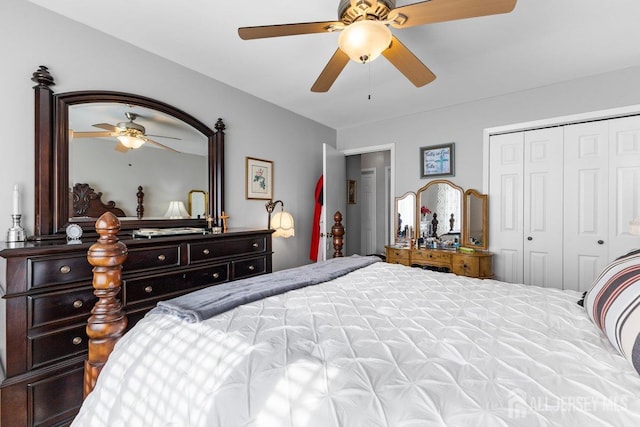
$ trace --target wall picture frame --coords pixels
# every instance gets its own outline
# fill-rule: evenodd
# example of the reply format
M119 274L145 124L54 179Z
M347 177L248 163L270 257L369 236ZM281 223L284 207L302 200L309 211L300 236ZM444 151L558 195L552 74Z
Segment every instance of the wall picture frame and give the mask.
M246 174L245 181L246 199L270 200L273 199L273 175L274 169L272 161L250 157L246 157Z
M428 178L440 176L453 176L455 173L455 145L452 141L451 143L431 146L420 147L420 178Z
M357 202L357 181L355 180L348 180L347 183L347 204L356 204Z

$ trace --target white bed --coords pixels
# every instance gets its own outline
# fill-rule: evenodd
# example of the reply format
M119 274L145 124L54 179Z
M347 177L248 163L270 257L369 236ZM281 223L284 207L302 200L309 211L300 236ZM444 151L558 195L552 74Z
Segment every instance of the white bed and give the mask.
M78 426L296 426L640 426L640 375L614 348L577 303L579 293L475 279L379 262L330 281L246 304L202 322L190 323L170 315L150 314L120 340L73 425Z

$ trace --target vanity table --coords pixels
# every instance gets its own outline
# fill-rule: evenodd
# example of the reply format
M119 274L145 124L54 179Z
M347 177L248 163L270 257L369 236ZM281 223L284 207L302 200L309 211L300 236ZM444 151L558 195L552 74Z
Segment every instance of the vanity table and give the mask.
M387 262L419 267L425 267L454 273L458 275L485 279L493 277L493 254L487 251L488 244L487 240L488 236L487 223L488 201L487 196L473 189L465 190L449 181L438 179L429 182L415 193L409 192L395 199L395 219L396 243L385 247ZM442 247L417 247L416 242L435 241L449 240L449 244ZM462 245L462 249L454 247L452 240ZM433 218L446 218L450 221L433 221Z
M387 262L401 264L409 266L421 266L439 269L463 276L479 278L485 279L493 277L492 264L493 253L486 251L477 251L469 253L446 249L418 248L400 248L392 246L386 246L386 258Z

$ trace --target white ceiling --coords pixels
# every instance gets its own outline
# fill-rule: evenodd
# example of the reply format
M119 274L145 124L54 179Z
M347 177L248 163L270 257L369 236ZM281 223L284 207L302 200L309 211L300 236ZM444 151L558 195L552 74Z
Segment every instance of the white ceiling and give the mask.
M309 92L311 86L337 47L337 33L317 34L244 41L237 35L237 27L247 26L336 20L339 0L274 0L270 2L253 0L134 0L29 0L37 4L280 106L337 129L496 96L629 67L640 65L640 0L519 0L513 13L421 26L392 32L436 74L437 79L427 86L416 88L382 57L366 65L350 62L329 91L323 94ZM397 7L417 2L397 0Z

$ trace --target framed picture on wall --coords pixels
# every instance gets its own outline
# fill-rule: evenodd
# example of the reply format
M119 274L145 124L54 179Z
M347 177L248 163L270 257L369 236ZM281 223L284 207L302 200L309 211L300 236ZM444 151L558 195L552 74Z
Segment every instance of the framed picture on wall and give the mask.
M423 147L420 148L420 178L427 178L439 176L454 176L454 170L455 161L454 153L454 143Z
M355 180L348 180L347 183L347 203L350 204L356 204L357 202L357 181Z
M246 157L246 199L256 199L271 200L273 197L273 162L266 160L248 157Z

